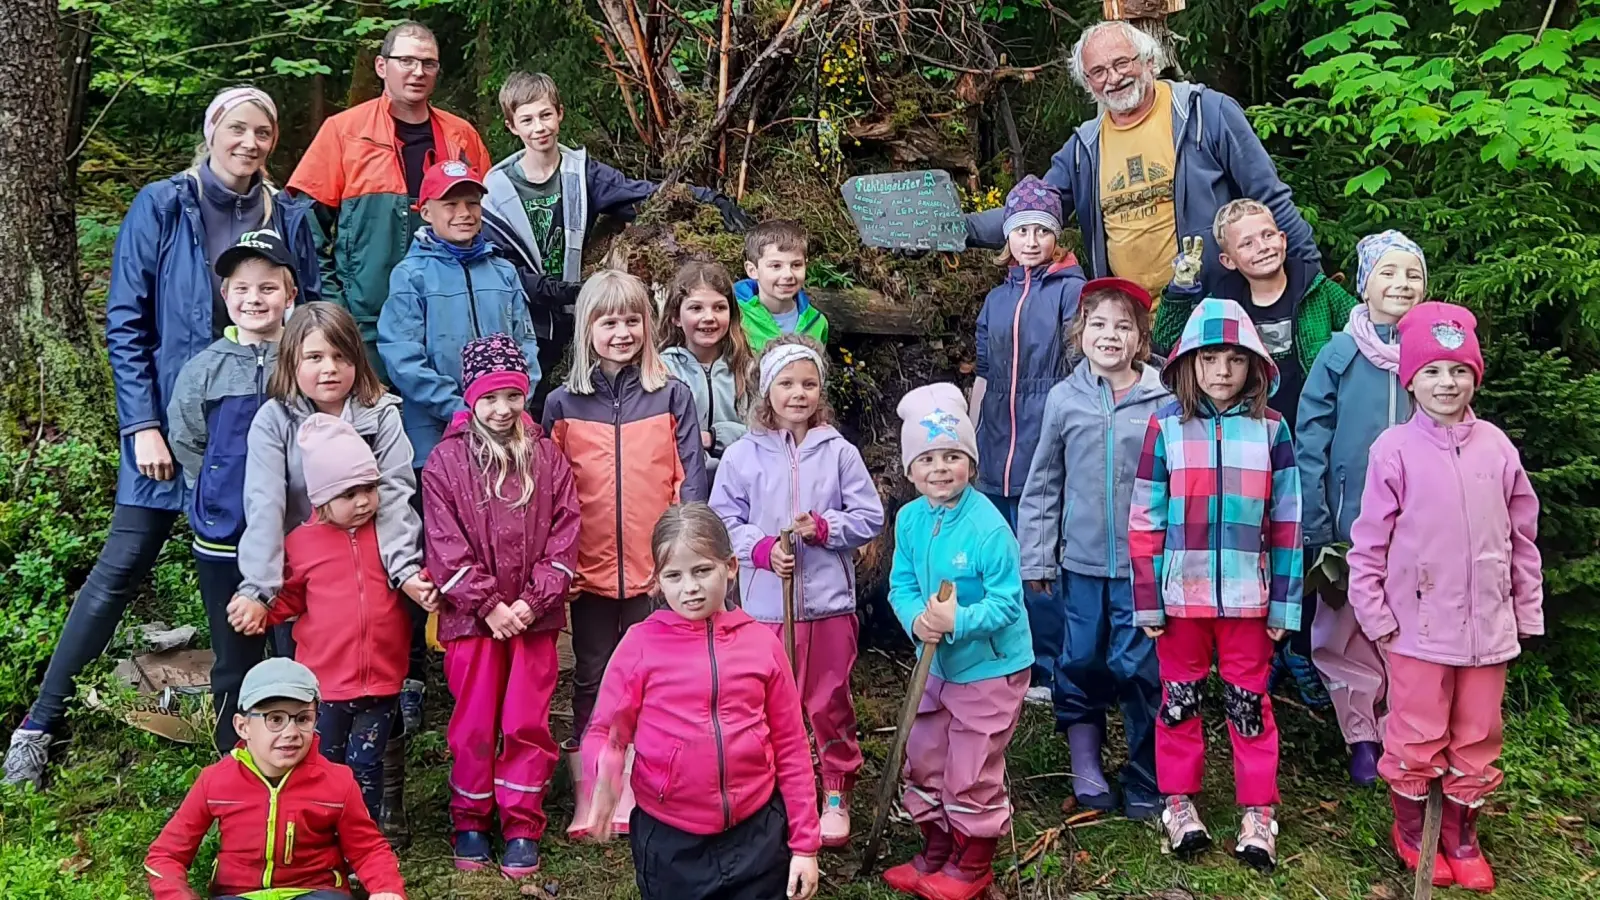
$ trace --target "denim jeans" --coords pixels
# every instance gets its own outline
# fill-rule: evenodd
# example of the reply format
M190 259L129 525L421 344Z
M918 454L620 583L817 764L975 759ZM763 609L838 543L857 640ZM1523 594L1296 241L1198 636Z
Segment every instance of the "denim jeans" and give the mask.
M321 752L326 759L349 767L354 775L368 810L374 819L378 818L383 794L384 756L398 710L397 696L361 698L347 701L322 701L318 707L317 732L321 740Z
M106 650L124 613L154 565L179 516L179 511L124 505L116 505L102 551L74 601L47 668L39 696L27 719L28 726L51 732L63 718L67 700L75 694L75 680L84 668Z
M1040 593L1024 589L1024 602L1032 637L1034 657L1030 680L1031 686L1053 688L1056 659L1060 652L1065 630L1063 607L1058 584L1056 590L1049 593ZM1015 535L1020 497L1009 497L986 493L985 495L1002 515Z

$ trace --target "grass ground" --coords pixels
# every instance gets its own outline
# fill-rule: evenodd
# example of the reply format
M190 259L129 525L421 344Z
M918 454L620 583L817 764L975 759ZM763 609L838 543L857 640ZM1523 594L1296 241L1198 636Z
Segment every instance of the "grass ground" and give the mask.
M1070 793L1065 744L1053 734L1047 711L1030 707L1010 750L1017 851L1031 861L1015 872L1010 842L1002 842L1000 889L1015 900L1065 900L1076 897L1223 898L1289 898L1293 900L1396 900L1410 896L1410 883L1387 845L1388 809L1381 788L1354 790L1343 775L1343 754L1334 724L1280 699L1278 719L1283 730L1280 865L1273 877L1258 876L1227 853L1236 825L1225 735L1210 730L1213 763L1201 804L1218 846L1194 864L1183 865L1162 854L1155 829L1118 818L1084 818L1062 808ZM199 748L181 747L127 728L102 715L81 712L44 792L0 788L0 896L9 900L115 900L148 896L140 864L145 850L208 756ZM1501 900L1592 898L1600 891L1600 737L1595 728L1549 721L1535 706L1507 723L1509 785L1491 805L1482 828L1484 844L1501 877ZM533 897L545 900L598 900L636 896L627 844L576 845L554 836L544 841L544 871L530 883L516 886L492 874L456 874L449 860L443 703L433 702L427 730L411 747L408 803L417 840L401 859L413 899L488 900ZM882 900L892 896L877 879L854 879L877 782L907 671L905 664L875 652L864 655L855 678L868 767L853 807L859 836L851 852L823 855L823 897ZM570 789L563 769L552 792L552 824L564 825L571 813ZM895 862L912 852L913 829L902 822L891 827L889 856ZM194 871L208 873L213 848L206 846ZM1445 890L1438 896L1460 900L1466 893Z

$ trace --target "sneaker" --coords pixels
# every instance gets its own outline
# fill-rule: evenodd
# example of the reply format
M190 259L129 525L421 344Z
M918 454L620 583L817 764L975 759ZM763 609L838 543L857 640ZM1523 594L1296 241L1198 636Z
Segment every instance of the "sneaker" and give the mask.
M39 789L48 760L48 750L52 740L52 735L42 730L20 728L13 732L8 750L4 759L4 784L28 783Z
M1364 787L1374 784L1378 777L1378 761L1382 752L1382 744L1372 741L1361 741L1351 746L1351 759L1349 765L1349 773L1353 784Z
M1278 829L1273 806L1250 806L1245 809L1234 853L1236 857L1259 872L1269 874L1274 870L1277 861L1275 841Z
M455 869L466 871L478 871L490 865L490 845L487 833L476 831L456 831L453 841L453 860Z
M423 708L425 685L423 681L408 678L403 680L399 703L404 735L410 736L419 733L423 724Z
M823 847L836 848L848 845L851 835L851 827L848 796L841 791L828 791L825 795L820 816L821 822L821 839Z
M1027 689L1024 698L1025 702L1032 705L1051 706L1053 702L1052 692L1050 687L1043 685L1036 685Z
M507 878L515 880L531 876L539 871L540 865L539 845L535 840L527 838L514 838L506 841L500 864L500 870Z
M1196 806L1187 795L1173 795L1168 797L1161 818L1169 848L1176 855L1185 860L1193 858L1211 846L1211 838L1199 816Z

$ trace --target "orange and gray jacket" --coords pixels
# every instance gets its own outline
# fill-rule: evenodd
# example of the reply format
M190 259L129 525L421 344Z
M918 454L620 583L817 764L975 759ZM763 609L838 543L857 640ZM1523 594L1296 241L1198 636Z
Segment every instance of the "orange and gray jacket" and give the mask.
M402 157L387 96L381 96L325 120L288 182L288 188L338 212L332 251L333 274L342 289L342 302L356 319L374 365L385 374L375 351L377 319L388 294L391 269L404 257L420 221L408 195ZM492 163L482 139L468 121L434 107L430 111L435 147L433 162L446 159L462 160L480 174Z
M581 518L576 586L579 591L621 599L645 594L652 585L654 566L649 539L659 516L674 503L707 500L709 492L697 413L691 391L683 382L671 378L662 389L645 392L637 366L628 366L612 380L597 367L591 374L594 393L577 395L564 386L552 392L545 403L543 427L571 463L578 494Z

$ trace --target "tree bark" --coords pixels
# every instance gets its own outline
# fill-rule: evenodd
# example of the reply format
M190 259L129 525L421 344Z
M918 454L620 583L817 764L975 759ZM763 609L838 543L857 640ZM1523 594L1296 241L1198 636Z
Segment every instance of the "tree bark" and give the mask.
M109 407L107 383L85 306L79 275L74 201L70 188L67 136L70 125L63 61L57 51L64 46L57 0L10 0L0 8L0 211L0 347L0 446L14 447L43 431L45 420L80 425L86 421L79 412Z

